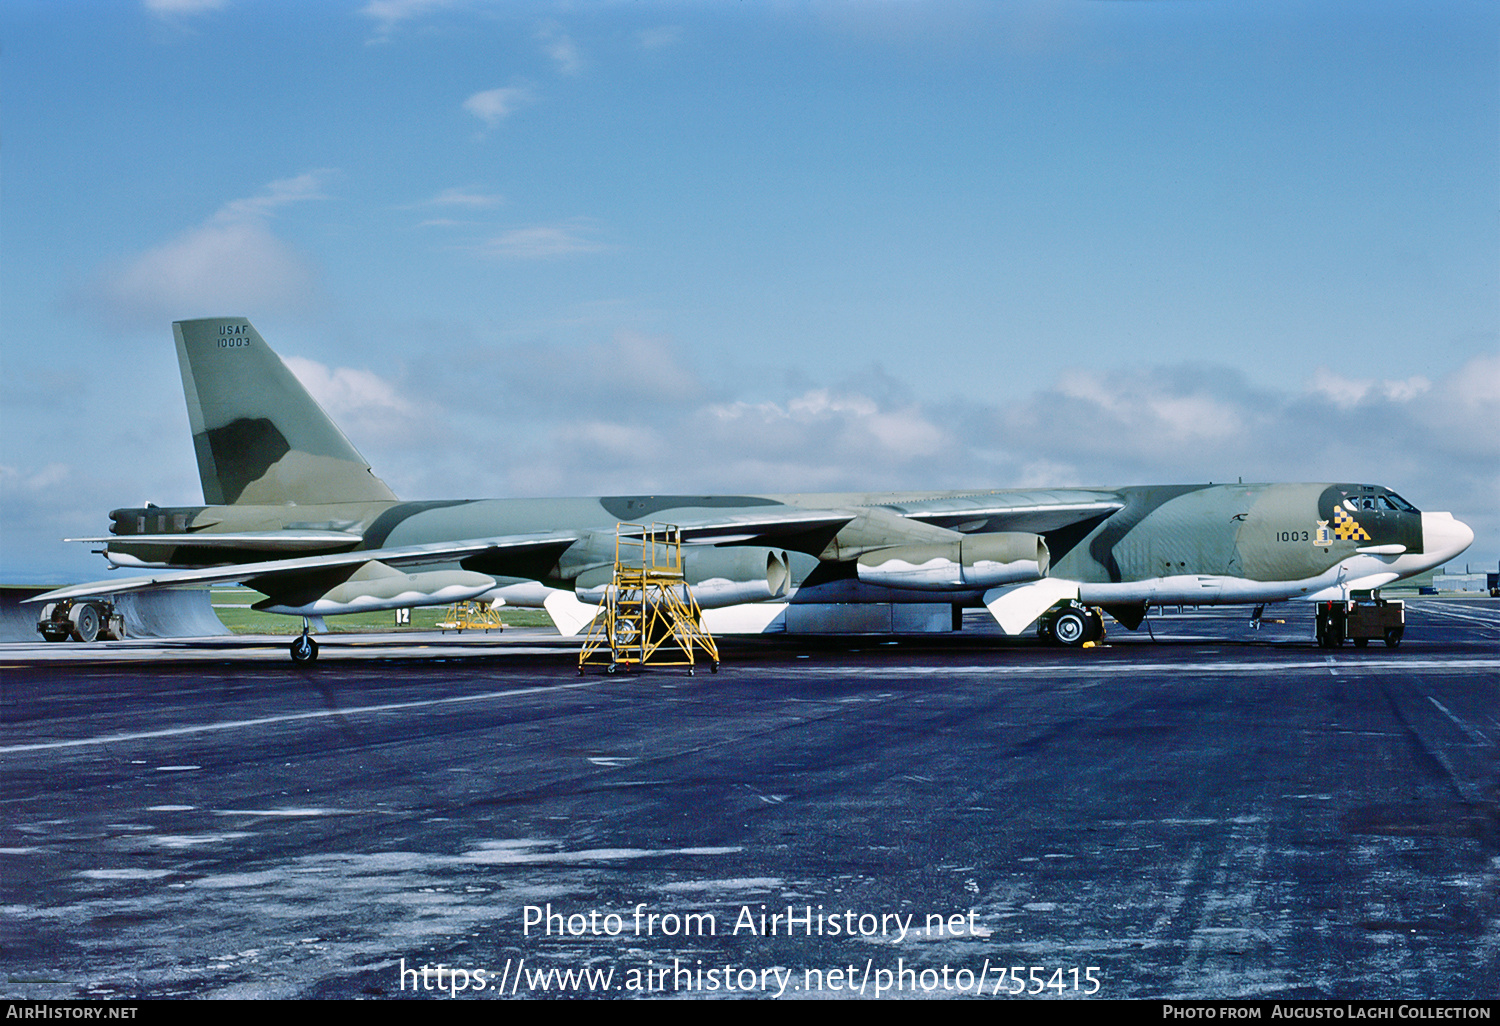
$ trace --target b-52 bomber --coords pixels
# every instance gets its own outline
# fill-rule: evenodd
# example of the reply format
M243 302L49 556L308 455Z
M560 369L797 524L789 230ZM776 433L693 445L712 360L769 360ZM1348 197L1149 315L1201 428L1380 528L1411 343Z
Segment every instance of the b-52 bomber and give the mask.
M143 571L138 575L57 589L32 600L87 610L110 594L239 581L266 595L254 608L305 618L292 658L311 662L318 650L308 631L329 615L480 600L545 608L563 634L575 634L592 621L611 578L621 524L670 523L682 530L684 575L710 629L721 631L905 631L957 625L961 608L984 606L1007 635L1036 630L1053 642L1076 647L1101 636L1103 612L1135 630L1153 605L1341 601L1442 564L1469 547L1474 533L1449 513L1424 512L1383 486L1336 483L1203 484L1089 488L771 495L628 495L588 498L402 501L391 491L245 318L177 321L173 327L205 505L115 509L108 537L92 538L113 567Z

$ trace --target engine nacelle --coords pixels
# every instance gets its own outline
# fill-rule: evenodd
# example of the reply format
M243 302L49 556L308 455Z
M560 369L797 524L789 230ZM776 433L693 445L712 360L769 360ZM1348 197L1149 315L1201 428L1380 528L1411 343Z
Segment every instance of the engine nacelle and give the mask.
M1045 576L1049 563L1049 555L1044 539L1039 535L1015 532L997 532L964 536L951 542L896 546L867 552L858 557L857 571L860 581L887 587L933 591L992 588L1001 585L1037 580Z
M684 578L700 608L714 608L786 597L790 583L788 556L785 551L756 547L734 547L684 546L682 553ZM581 601L596 605L605 603L607 589L613 578L613 566L597 566L581 572L575 580L575 593Z

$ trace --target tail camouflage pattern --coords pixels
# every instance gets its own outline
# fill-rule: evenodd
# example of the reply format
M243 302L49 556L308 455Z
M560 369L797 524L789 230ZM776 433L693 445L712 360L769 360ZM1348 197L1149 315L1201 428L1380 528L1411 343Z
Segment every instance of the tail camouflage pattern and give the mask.
M259 504L270 505L395 500L394 494L244 317L175 321L173 329L205 502L211 505Z

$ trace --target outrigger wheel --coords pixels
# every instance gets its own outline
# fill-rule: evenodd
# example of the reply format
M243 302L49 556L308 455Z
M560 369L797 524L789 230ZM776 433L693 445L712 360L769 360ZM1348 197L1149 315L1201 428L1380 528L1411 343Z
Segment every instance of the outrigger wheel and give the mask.
M316 661L318 653L318 643L308 634L308 626L304 622L303 633L290 645L290 652L292 660L299 665L307 665Z

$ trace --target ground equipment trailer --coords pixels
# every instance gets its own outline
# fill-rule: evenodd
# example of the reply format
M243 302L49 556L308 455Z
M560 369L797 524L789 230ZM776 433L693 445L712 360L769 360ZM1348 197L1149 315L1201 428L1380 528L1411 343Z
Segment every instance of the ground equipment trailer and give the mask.
M91 642L97 639L120 640L125 637L124 615L118 612L112 602L96 599L68 599L44 605L36 628L48 642L60 642L70 639L81 642Z
M1383 640L1387 647L1395 648L1400 644L1404 631L1404 602L1397 600L1387 600L1372 597L1318 603L1315 633L1319 647L1334 648L1341 646L1346 638L1362 649L1373 639Z

